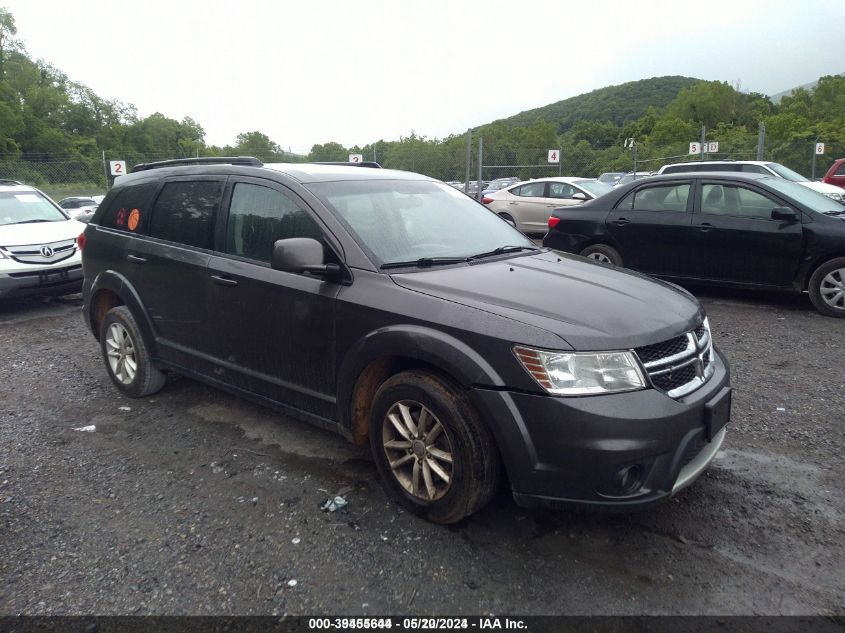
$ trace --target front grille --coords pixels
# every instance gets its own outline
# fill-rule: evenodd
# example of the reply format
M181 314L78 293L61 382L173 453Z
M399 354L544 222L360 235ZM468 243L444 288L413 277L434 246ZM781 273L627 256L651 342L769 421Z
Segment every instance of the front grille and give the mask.
M43 244L26 245L6 246L0 247L3 253L19 263L32 264L49 265L57 263L69 258L75 254L76 250L76 244L74 239L69 239ZM41 251L48 248L47 252L52 254L46 255Z
M637 354L653 386L674 398L682 397L703 385L714 373L712 343L709 328L706 321L689 333L658 343L634 349Z

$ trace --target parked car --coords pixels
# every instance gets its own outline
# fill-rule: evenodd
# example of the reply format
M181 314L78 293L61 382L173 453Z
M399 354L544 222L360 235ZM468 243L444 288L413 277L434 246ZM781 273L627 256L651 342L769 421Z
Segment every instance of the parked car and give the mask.
M68 197L59 201L58 205L68 213L73 219L79 219L86 216L90 217L98 207L98 202L91 198L83 197Z
M611 186L592 179L573 177L552 177L521 183L484 196L481 201L501 217L524 233L546 232L549 218L553 208L575 205L591 200L611 190Z
M486 184L482 191L482 196L486 196L505 188L521 182L520 178L514 177L504 177L495 179Z
M663 166L655 174L671 174L687 172L733 172L762 174L782 178L802 185L825 195L841 203L845 203L845 189L823 182L812 181L800 174L780 164L766 161L741 161L724 160L720 161L694 161Z
M817 311L830 316L845 317L845 210L830 198L797 183L778 177L758 174L687 172L639 180L575 209L554 212L543 244L557 250L580 254L603 263L621 266L666 278L701 283L808 293Z
M627 184L636 180L650 176L653 172L643 171L636 172L629 172L624 175L620 177L614 185L614 187L622 185Z
M36 295L52 296L79 292L82 285L82 272L81 259L76 239L85 225L73 220L47 196L37 189L12 180L0 180L0 299Z
M824 183L842 188L845 188L845 158L840 158L835 161L822 179Z
M541 249L508 224L444 183L404 171L312 164L263 164L255 158L168 161L144 165L117 181L81 237L85 275L83 315L99 343L107 373L119 392L133 398L149 395L164 387L166 371L184 374L301 417L370 447L388 493L415 513L442 524L457 521L487 504L504 473L520 506L580 505L624 509L640 508L664 500L692 482L712 460L723 441L730 412L729 371L715 345L701 305L686 291L648 277Z
M605 172L598 177L598 181L612 186L616 184L624 175L625 177L625 172Z

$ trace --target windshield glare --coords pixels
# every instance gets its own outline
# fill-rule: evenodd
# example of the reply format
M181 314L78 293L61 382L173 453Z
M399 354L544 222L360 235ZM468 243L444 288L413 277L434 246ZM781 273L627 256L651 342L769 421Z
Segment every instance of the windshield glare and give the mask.
M29 191L20 192L9 191L0 193L0 225L7 225L27 222L50 221L48 222L64 221L68 219L44 196L36 191Z
M844 207L827 196L805 186L782 178L770 177L760 179L774 189L792 198L811 210L818 213L823 213L831 211L842 211Z
M778 163L769 163L765 166L770 169L782 178L794 182L805 182L809 180L808 178Z
M612 190L612 186L598 180L587 179L583 180L573 181L574 184L590 193L596 197L600 196Z
M350 230L362 247L371 254L377 265L416 260L423 258L464 257L490 251L502 246L518 246L535 247L531 241L488 209L445 184L433 181L399 180L369 180L320 183L311 184L309 188Z

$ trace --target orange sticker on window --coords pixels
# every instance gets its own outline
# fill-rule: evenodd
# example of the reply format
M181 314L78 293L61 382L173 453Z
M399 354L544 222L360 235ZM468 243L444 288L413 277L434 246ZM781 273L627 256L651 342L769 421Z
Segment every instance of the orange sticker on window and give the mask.
M129 215L127 225L130 231L134 231L137 229L140 219L140 212L138 208L132 209Z

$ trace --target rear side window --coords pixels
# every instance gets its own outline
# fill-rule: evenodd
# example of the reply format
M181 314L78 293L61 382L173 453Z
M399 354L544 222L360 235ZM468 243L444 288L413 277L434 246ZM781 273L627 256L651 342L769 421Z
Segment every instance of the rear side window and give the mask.
M271 258L275 241L295 237L306 237L322 241L322 232L314 220L296 202L274 189L248 183L237 183L232 194L227 227L226 252L238 256L269 263Z
M109 206L98 221L99 226L142 234L147 234L150 216L150 203L157 187L157 182L148 182L148 183L125 187L116 194Z
M512 190L510 192L517 196L526 197L543 197L545 188L545 182L541 182L539 183L530 183Z
M634 191L629 194L617 205L617 209L628 210L678 212L686 212L690 188L689 183L682 184L646 187Z
M741 166L741 172L752 173L770 175L770 172L763 167L759 165L751 164L745 164Z
M215 215L222 192L222 182L205 180L203 181L185 181L169 182L164 186L153 207L149 230L149 236L199 248L212 250Z
M834 175L839 176L845 176L845 161L838 166L838 167L834 174Z

